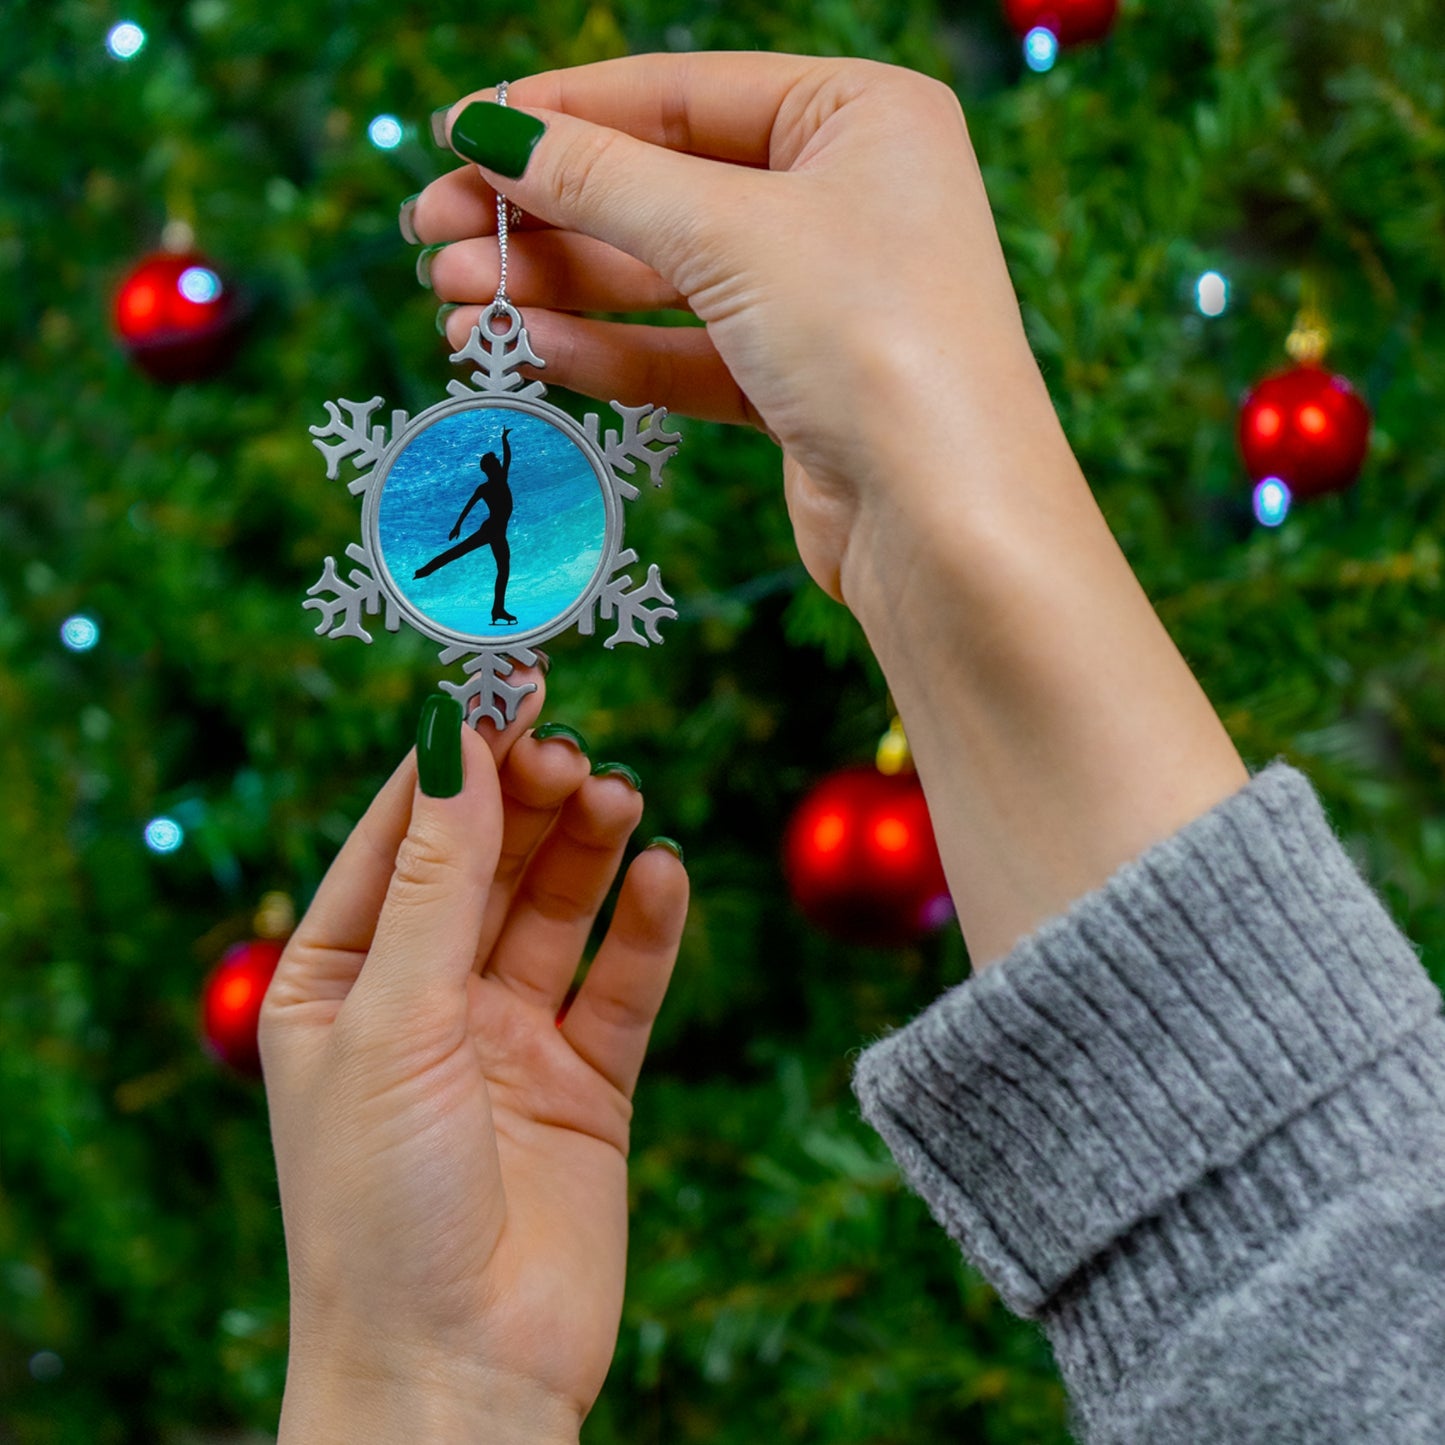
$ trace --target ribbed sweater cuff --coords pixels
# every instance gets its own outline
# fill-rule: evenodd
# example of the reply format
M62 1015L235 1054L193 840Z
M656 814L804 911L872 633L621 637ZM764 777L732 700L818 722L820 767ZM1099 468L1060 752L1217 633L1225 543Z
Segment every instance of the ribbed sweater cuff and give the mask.
M1440 1013L1440 996L1414 951L1344 850L1307 776L1278 759L1218 806L1119 869L1106 884L1019 942L1005 959L947 992L907 1025L867 1047L855 1064L852 1085L863 1112L939 1222L1017 1314L1040 1315L1063 1284L1128 1232L1328 1096Z

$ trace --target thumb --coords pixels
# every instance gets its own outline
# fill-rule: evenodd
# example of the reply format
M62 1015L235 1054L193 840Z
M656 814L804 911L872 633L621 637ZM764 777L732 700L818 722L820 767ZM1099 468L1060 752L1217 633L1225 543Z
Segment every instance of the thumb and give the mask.
M773 178L766 172L678 152L561 111L471 99L448 115L449 144L456 154L479 165L484 180L530 214L555 226L597 238L648 264L685 295L695 294L711 278L696 274L697 261L717 239L719 218L746 213L754 226L758 192Z
M474 729L463 726L461 705L451 696L436 694L427 699L420 718L417 742L417 774L408 829L400 844L370 949L343 1009L359 1021L371 1020L417 1044L417 1027L437 1026L444 1034L466 1022L467 983L501 847L502 805L497 769L491 751Z

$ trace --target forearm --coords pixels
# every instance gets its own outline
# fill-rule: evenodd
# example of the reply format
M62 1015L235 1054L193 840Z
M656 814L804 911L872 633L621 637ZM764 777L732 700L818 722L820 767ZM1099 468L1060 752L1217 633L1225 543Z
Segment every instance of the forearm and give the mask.
M1017 941L1103 883L1118 868L1243 786L1250 777L1211 705L1155 613L1093 499L1035 371L1026 359L994 379L995 409L965 399L945 414L906 424L901 409L890 409L896 457L878 462L880 473L910 477L906 490L877 491L854 531L843 573L843 591L879 659L909 736L962 927L976 969L1000 960Z

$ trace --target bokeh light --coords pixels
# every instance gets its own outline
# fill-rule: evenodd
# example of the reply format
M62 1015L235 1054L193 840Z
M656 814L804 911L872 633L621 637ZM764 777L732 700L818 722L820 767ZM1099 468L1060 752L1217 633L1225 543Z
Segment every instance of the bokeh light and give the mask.
M140 26L130 21L122 21L111 28L106 37L106 46L110 54L117 59L126 60L133 58L139 53L146 43L146 35Z
M1024 51L1026 62L1033 71L1043 73L1052 69L1058 56L1059 42L1053 31L1043 26L1038 26L1029 32L1024 41Z
M403 140L403 127L396 116L388 114L382 114L373 118L368 127L368 136L372 144L379 149L388 150L396 148Z
M222 283L218 275L207 267L191 266L181 273L177 283L179 291L187 300L199 304L209 303L219 297L223 289Z
M1196 298L1199 311L1205 316L1216 317L1224 313L1228 304L1228 283L1225 277L1215 271L1208 271L1199 277L1196 287Z
M66 619L61 626L60 634L63 644L69 649L76 652L86 652L98 643L100 632L98 624L88 616L77 614Z
M1280 525L1287 515L1291 504L1291 493L1286 483L1278 477L1267 477L1256 486L1253 496L1253 507L1257 519L1263 526L1274 527Z
M162 816L152 819L145 828L145 842L152 851L164 854L173 852L180 847L184 839L184 831L179 823L171 818Z

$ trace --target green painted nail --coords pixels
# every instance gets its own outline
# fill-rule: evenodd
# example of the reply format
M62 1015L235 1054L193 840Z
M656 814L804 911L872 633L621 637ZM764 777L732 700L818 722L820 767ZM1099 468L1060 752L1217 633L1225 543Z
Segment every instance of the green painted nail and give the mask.
M416 274L418 282L426 288L431 289L432 283L430 274L433 256L450 243L438 243L424 248L418 255L416 266Z
M512 107L490 102L477 101L466 107L452 124L450 144L455 152L504 176L516 179L523 175L535 146L545 132L545 123Z
M415 204L419 198L420 192L406 198L400 205L398 217L398 223L400 231L407 243L413 245L421 244L415 231L414 222Z
M461 742L462 706L454 697L437 693L426 698L419 721L417 739L417 761L419 782L423 793L429 797L444 798L454 796L461 791L463 784Z
M447 105L438 108L431 113L429 121L430 131L434 144L445 149L448 145L446 125L446 119L451 107Z
M673 853L680 862L685 862L683 848L676 840L661 835L651 839L645 846L643 852L655 848L663 848Z
M438 334L444 338L447 336L446 321L452 311L459 309L460 303L445 303L437 309L435 320L435 326Z
M594 765L591 771L593 776L603 777L610 776L619 776L637 791L641 792L641 782L640 777L636 771L626 764L618 762L602 762Z
M563 723L549 723L534 729L533 738L543 741L559 737L571 742L577 747L584 757L590 758L590 750L585 738L575 729Z

